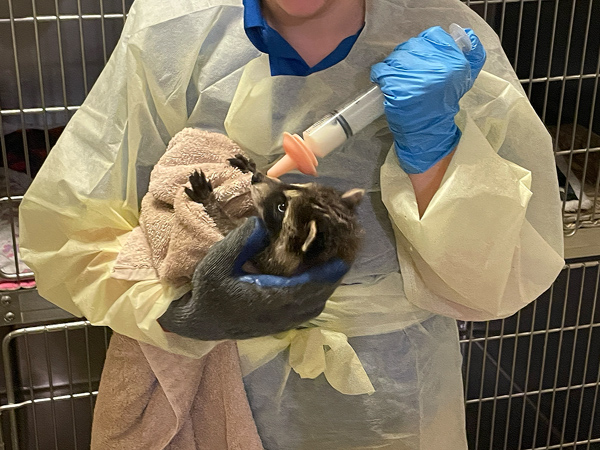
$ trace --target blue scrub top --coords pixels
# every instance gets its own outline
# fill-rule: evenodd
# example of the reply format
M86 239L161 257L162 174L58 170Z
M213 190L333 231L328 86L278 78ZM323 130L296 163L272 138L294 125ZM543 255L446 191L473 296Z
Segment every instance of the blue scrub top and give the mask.
M243 0L244 10L244 26L246 34L254 46L260 51L269 55L270 67L272 76L281 75L288 75L305 76L328 68L343 60L348 54L361 32L362 28L355 34L344 39L334 51L313 67L309 67L295 49L274 29L269 26L262 15L260 4L260 0Z

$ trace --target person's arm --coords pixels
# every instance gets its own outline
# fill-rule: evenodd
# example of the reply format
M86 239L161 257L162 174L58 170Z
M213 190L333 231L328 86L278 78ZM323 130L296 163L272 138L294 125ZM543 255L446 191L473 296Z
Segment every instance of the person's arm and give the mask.
M108 62L83 104L70 121L25 195L19 209L20 249L23 259L33 269L40 295L76 316L85 318L95 325L108 326L116 332L141 341L168 348L167 339L156 321L170 301L186 292L155 280L137 282L113 278L112 270L123 245L138 222L139 214L138 196L145 183L137 179L150 171L150 161L157 160L166 147L159 125L165 122L160 114L152 109L149 91L142 74L150 76L151 70L132 52L132 41L139 47L136 31L142 21L138 12L144 2L134 4L130 12L123 33ZM183 108L180 114L171 113L170 119L185 119Z
M418 174L408 174L413 187L419 211L419 216L421 218L438 189L451 161L454 151L451 152L451 153L439 161L426 171Z
M555 174L552 170L552 141L526 99L516 97L516 101L500 107L496 114L510 130L501 149L512 156L519 149L532 152L540 161L532 162L532 157L527 157L529 171L499 156L470 116L463 126L463 135L440 186L425 213L420 218L411 180L398 163L395 153L391 150L381 172L383 200L394 226L398 254L406 295L411 302L424 309L463 320L488 320L508 316L535 299L551 285L563 266L561 236L560 205ZM510 85L490 75L490 81L501 83L509 90ZM527 146L531 135L535 136L536 146Z
M525 96L515 90L510 83L494 75L479 72L483 65L485 53L475 35L468 30L475 48L467 55L462 54L443 30L435 27L399 46L384 62L373 66L372 79L379 82L385 97L385 111L394 139L394 146L381 170L382 198L394 225L399 260L407 298L421 308L464 320L487 320L509 315L533 300L549 287L563 267L559 199L549 136ZM478 91L464 99L467 107L460 117L460 131L455 121L459 100L473 85L474 75L479 75ZM535 188L535 198L543 200L531 206L530 201ZM468 116L475 109L479 117Z
M421 218L438 189L462 135L454 119L459 110L459 100L472 86L485 62L486 54L478 38L471 30L467 30L472 43L472 49L465 55L449 34L439 27L434 27L423 32L419 36L401 44L382 62L372 66L371 79L378 83L384 95L384 107L389 126L394 136L394 146L400 165L410 177Z

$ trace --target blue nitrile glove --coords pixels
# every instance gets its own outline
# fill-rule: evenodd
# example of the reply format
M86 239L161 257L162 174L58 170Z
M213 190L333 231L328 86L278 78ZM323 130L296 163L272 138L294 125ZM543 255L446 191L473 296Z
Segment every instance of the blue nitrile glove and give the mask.
M319 315L324 308L325 304L350 268L346 263L338 259L329 262L292 277L247 274L241 269L244 263L268 246L268 233L262 221L252 217L213 246L196 268L192 282L194 288L180 299L173 301L163 316L158 319L161 326L167 330L183 336L201 340L244 339L274 334L294 328Z
M457 145L462 134L453 120L459 109L458 102L472 86L485 62L486 53L477 36L469 29L465 30L471 39L472 49L467 54L463 53L449 34L440 27L434 27L422 32L419 36L401 44L382 62L374 65L371 72L371 80L379 84L385 98L384 107L389 126L394 136L395 150L402 168L409 174L423 173L450 153Z

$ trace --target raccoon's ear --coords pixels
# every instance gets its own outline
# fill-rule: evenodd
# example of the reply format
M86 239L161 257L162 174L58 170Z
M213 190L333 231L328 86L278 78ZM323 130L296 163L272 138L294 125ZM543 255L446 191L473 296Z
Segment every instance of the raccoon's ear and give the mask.
M317 232L317 227L316 222L315 220L311 220L309 224L309 233L302 247L302 253L306 253L310 245L314 240L316 238Z
M365 190L356 188L348 191L342 194L341 198L343 203L350 209L354 210L361 201L365 194Z

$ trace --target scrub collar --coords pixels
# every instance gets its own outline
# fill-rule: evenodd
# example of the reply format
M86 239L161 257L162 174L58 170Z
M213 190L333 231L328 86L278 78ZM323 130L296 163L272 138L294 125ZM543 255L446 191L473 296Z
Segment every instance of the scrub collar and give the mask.
M361 32L364 26L355 34L344 39L337 48L316 65L310 68L298 53L276 30L269 26L262 14L259 0L243 0L244 10L244 26L246 34L254 46L260 51L269 55L270 67L272 76L281 75L288 75L305 76L328 68L343 60L349 53Z

